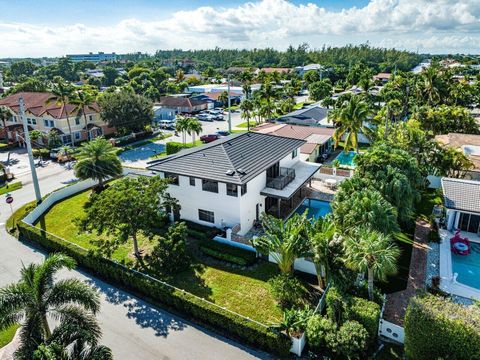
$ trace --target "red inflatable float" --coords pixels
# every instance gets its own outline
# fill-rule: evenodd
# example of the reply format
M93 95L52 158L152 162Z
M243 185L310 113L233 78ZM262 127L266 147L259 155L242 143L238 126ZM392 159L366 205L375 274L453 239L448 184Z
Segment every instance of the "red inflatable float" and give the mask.
M450 240L451 247L451 251L455 254L465 256L463 255L467 255L471 253L471 249L470 242L467 238L462 238L460 234L460 230L458 230L455 234Z

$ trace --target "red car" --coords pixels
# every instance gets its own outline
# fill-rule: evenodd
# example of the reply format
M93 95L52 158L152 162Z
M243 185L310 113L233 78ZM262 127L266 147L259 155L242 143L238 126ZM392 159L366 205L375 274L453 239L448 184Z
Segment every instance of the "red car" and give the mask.
M207 134L209 135L204 135L200 137L200 140L204 143L209 143L214 141L220 138L220 135L216 134Z

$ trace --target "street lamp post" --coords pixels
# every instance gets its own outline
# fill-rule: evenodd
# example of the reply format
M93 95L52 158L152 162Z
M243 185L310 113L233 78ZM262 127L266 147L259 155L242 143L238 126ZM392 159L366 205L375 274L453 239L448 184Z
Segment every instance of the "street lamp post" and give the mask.
M228 125L229 133L233 132L232 131L231 116L231 107L230 88L230 75L227 75L227 90L228 108Z

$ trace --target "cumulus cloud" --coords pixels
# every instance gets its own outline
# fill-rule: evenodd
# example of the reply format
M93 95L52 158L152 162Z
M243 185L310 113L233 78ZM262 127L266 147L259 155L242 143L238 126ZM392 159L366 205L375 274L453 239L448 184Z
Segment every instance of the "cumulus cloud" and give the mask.
M420 47L427 52L452 51L478 52L480 48L480 0L371 0L365 7L353 7L336 11L331 11L312 3L294 4L286 0L259 0L228 8L200 7L190 11L178 11L167 20L153 21L127 18L112 26L87 26L81 23L68 26L41 26L29 24L0 23L0 57L11 56L32 56L55 55L84 51L115 51L119 52L146 51L152 52L157 49L180 48L198 49L217 46L228 47L274 47L283 49L291 43L309 42L313 48L326 44L339 45L350 43L370 41L373 45L394 46L414 50Z

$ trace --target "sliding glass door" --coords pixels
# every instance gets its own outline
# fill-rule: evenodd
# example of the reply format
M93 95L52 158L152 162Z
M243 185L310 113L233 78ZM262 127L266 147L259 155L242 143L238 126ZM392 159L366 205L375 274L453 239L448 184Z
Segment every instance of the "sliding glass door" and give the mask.
M460 216L458 224L458 228L463 231L475 233L480 233L480 215L471 214L465 213L460 213Z

